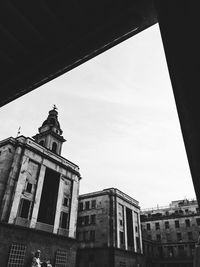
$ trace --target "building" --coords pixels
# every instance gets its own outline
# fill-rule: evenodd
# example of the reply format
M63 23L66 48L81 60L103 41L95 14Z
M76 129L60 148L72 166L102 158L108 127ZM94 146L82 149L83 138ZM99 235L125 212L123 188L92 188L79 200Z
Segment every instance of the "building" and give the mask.
M140 210L138 201L125 194L119 190L114 188L111 188L100 191L86 194L79 196L79 206L77 230L77 239L80 241L77 256L77 267L94 267L123 267L144 266L143 263L144 259L142 253L142 245L140 219Z
M156 266L169 267L173 266L180 267L193 267L193 258L195 246L199 236L200 230L200 217L199 208L196 200L191 200L183 199L185 200L172 201L170 205L166 207L159 207L141 211L141 218L144 252L148 260L150 266Z
M64 266L75 266L75 262L77 242L75 239L76 235L76 227L78 207L78 198L80 174L78 166L61 156L62 145L65 141L62 135L62 131L58 119L58 113L54 105L47 118L39 129L39 133L32 138L21 136L15 138L11 137L0 142L0 248L1 266L26 266L31 259L33 251L41 249L41 259L49 259L54 266L61 266L58 264L64 264Z

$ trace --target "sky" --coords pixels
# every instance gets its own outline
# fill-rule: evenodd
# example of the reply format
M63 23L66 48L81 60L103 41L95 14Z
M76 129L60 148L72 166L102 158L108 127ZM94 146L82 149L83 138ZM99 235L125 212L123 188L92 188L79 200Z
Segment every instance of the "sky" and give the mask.
M195 195L174 99L158 25L158 23L74 69L27 94L11 102L0 109L0 119L1 123L0 140L11 136L16 137L20 125L22 135L31 137L36 134L43 121L47 118L48 112L54 104L58 107L59 119L64 136L67 141L63 145L62 156L73 162L79 166L82 178L80 182L80 194L101 190L110 187L115 187L139 201L141 209L168 205L171 201L185 198L194 199Z

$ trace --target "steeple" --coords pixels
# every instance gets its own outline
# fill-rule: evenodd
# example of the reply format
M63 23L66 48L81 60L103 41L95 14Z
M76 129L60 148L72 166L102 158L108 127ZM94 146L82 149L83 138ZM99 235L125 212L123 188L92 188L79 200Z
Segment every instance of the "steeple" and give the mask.
M62 143L66 141L63 137L62 135L62 131L60 127L60 124L58 120L58 116L57 107L54 105L52 110L49 111L49 114L47 118L43 123L41 127L38 128L39 133L34 136L33 137L37 143L51 150L55 153L60 155L61 153Z

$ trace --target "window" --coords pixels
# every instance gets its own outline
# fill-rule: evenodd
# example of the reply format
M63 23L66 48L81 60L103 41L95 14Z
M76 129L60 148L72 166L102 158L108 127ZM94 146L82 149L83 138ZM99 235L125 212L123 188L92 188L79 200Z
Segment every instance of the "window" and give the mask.
M137 234L138 230L138 227L136 225L135 227L135 231Z
M196 212L199 213L199 208L196 208Z
M79 211L83 211L83 202L80 202L79 205Z
M180 256L184 256L185 255L184 246L182 245L180 246L178 246L178 255Z
M165 213L166 216L169 216L169 212L167 210Z
M166 221L165 224L165 229L169 229L169 221Z
M26 250L26 246L22 244L12 244L10 250L9 254L8 263L7 267L17 266L18 267L23 267L24 265L24 261Z
M136 240L137 252L140 252L140 241L139 237L136 237Z
M187 209L185 209L185 213L188 213L190 211Z
M90 241L93 241L94 243L95 239L95 230L91 230L90 233Z
M63 206L67 206L65 207L69 206L69 199L66 197L64 197L63 200Z
M193 236L192 232L188 232L188 240L193 240Z
M68 221L68 213L64 212L61 212L61 220L60 227L64 229L68 228L67 227Z
M123 245L124 243L124 233L121 231L119 232L120 236L120 245Z
M85 209L88 210L89 210L90 206L90 202L88 201L86 201L85 204Z
M160 226L158 222L154 224L156 225L155 226L156 230L160 229Z
M147 230L151 230L151 226L150 223L146 223L148 224L145 226L147 226Z
M87 215L88 216L84 216L84 225L89 225L89 216Z
M171 234L170 233L166 233L166 238L167 242L170 242L171 240Z
M152 238L151 234L148 234L147 237L148 240L152 240Z
M188 219L185 220L186 227L190 227L190 220Z
M57 153L57 143L53 142L52 149L53 152L56 153Z
M84 223L84 217L82 216L83 217L78 217L77 224L79 227L83 225Z
M67 264L67 251L59 250L57 250L56 255L55 263L55 267L57 267L66 266Z
M179 228L180 227L179 222L178 220L175 220L175 228Z
M92 209L96 208L96 200L92 200L91 203L91 207Z
M89 241L89 232L88 231L84 231L83 234L83 241Z
M31 183L27 182L26 188L26 192L31 193L32 191L32 187L33 185Z
M200 218L196 218L197 225L200 225Z
M121 219L119 220L120 226L123 226L123 221Z
M168 255L169 257L173 257L174 255L173 247L171 246L169 246L167 247L168 251Z
M38 143L42 146L44 146L44 140L42 140Z
M31 202L30 201L25 199L21 199L20 209L19 216L19 217L23 218L28 219L30 207Z
M182 237L181 233L177 233L177 239L178 241L182 241Z
M159 243L161 240L161 235L159 234L156 235L156 239Z
M96 215L91 215L91 224L95 224L96 222Z

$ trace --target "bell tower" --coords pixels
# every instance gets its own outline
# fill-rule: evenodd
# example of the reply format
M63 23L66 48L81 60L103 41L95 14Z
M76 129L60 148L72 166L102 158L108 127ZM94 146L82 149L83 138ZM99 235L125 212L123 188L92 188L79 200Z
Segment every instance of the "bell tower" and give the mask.
M34 138L37 143L49 149L56 154L60 155L61 153L62 144L66 141L63 137L62 135L62 131L60 127L60 124L58 120L58 116L57 107L54 105L52 110L49 111L49 114L47 118L43 123L41 127L38 128L39 133L32 137Z

